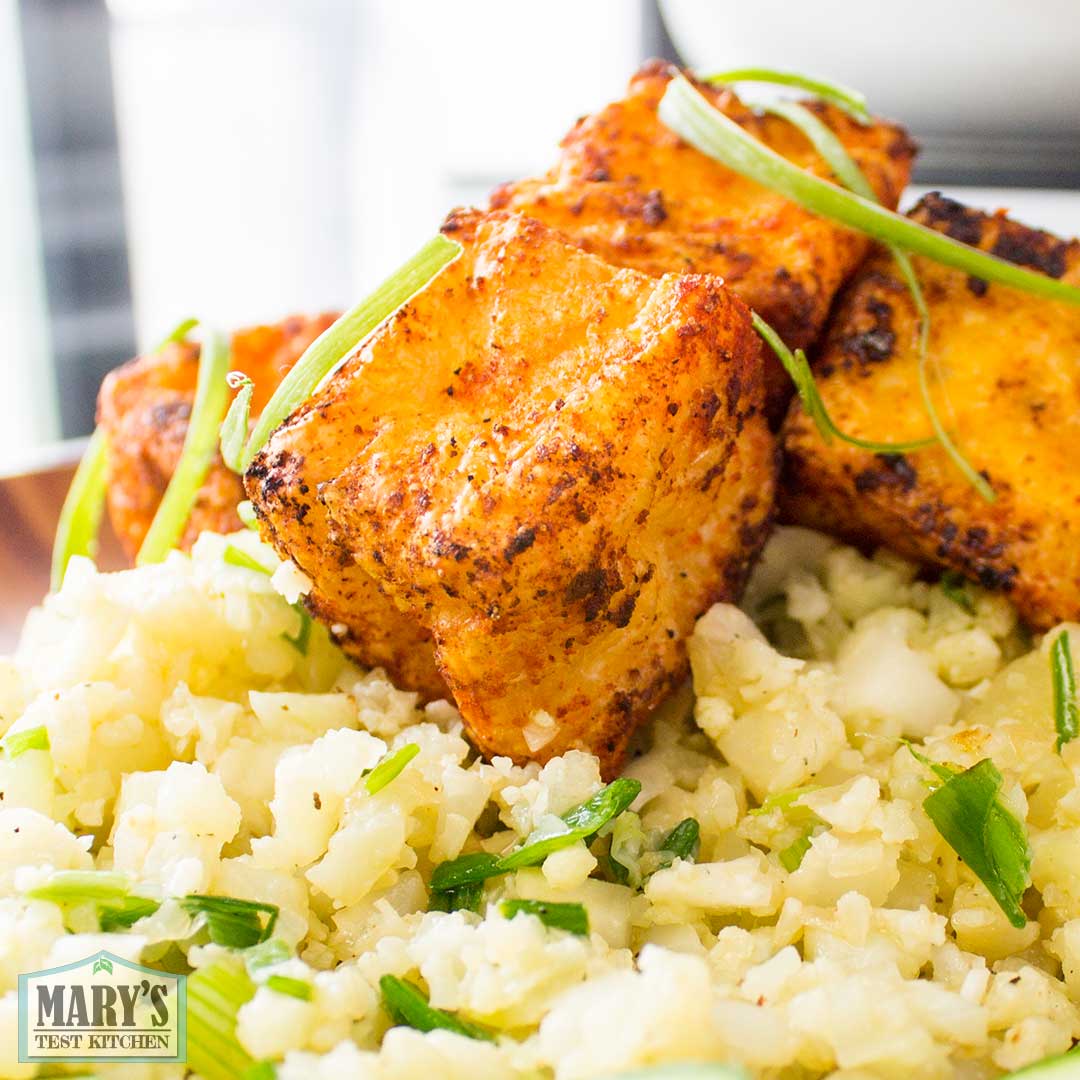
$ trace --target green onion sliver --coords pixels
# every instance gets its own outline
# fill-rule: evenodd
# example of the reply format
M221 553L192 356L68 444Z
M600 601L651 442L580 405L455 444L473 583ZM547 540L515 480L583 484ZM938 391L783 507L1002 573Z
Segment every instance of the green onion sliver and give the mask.
M834 437L850 445L875 453L903 453L923 449L938 442L936 438L927 438L905 442L881 442L861 439L842 432L831 418L821 397L805 354L800 348L792 352L783 341L777 332L756 313L752 311L752 319L755 330L772 350L791 379L801 403L826 443L831 442Z
M107 437L103 429L97 428L91 437L74 475L61 510L52 554L51 589L56 592L61 587L68 563L73 556L79 555L94 558L97 552L99 529L106 498L108 453Z
M420 747L416 744L407 744L394 753L386 757L374 767L365 779L365 786L369 794L374 795L391 783L420 752Z
M1080 304L1080 288L1024 268L957 241L805 171L760 142L716 108L682 75L676 75L670 82L658 108L662 122L692 146L737 172L779 193L811 212L859 231L887 244L892 244L977 277L1046 298L1076 305Z
M1080 702L1077 695L1077 686L1070 645L1069 631L1062 631L1054 640L1050 650L1055 724L1057 734L1056 748L1060 754L1063 745L1080 735Z
M131 881L127 874L117 871L89 870L59 870L52 873L47 881L25 893L28 897L64 904L77 904L124 899L130 894Z
M256 1064L235 1036L238 1009L254 996L255 987L240 964L231 960L221 960L197 970L187 979L187 1031L188 1067L205 1080L234 1080Z
M266 980L264 985L272 991L304 1001L309 1002L313 999L314 989L310 983L302 979L278 974L271 974Z
M184 341L190 332L199 325L199 318L189 317L179 322L150 352L157 353L163 350L167 345Z
M967 582L963 575L952 569L942 574L939 583L942 593L953 603L969 614L975 614L975 602L967 590Z
M741 82L765 83L786 86L803 90L838 107L864 124L871 120L865 97L858 91L840 84L793 72L759 67L748 67L700 76L701 81L713 84L728 85Z
M688 862L696 859L700 844L700 826L698 821L692 817L681 820L663 839L659 848L663 865L669 865L677 858Z
M420 1031L446 1030L469 1038L486 1041L494 1041L493 1035L478 1026L459 1019L449 1012L430 1006L427 996L415 985L392 975L383 975L379 983L384 1007L396 1025L408 1026Z
M219 428L227 400L228 388L226 381L230 354L225 336L211 331L202 345L195 396L180 459L136 558L137 566L162 561L179 540L217 450Z
M190 894L181 899L180 906L190 915L203 917L211 942L231 948L247 948L267 941L272 935L280 911L276 905L222 896Z
M312 343L282 381L261 414L240 461L241 471L245 470L276 428L311 395L323 379L365 338L399 308L430 283L432 279L461 253L462 246L439 233L368 297L343 315Z
M1080 1074L1080 1047L1075 1047L1067 1052L1037 1062L1006 1075L1010 1078L1023 1078L1023 1080L1075 1080Z
M48 729L43 724L35 727L7 733L0 742L0 748L7 759L13 759L28 751L35 750L49 751L50 747Z
M229 407L220 429L220 447L223 463L234 472L239 472L247 437L251 402L254 390L254 381L241 372L230 372L227 378L229 388L239 390Z
M956 466L984 500L991 503L996 501L996 494L986 477L971 465L944 427L932 397L928 376L930 320L928 307L909 255L896 247L891 248L894 259L914 301L919 321L918 361L917 370L921 397L937 439Z
M805 856L810 849L813 836L813 827L811 826L802 833L788 846L778 852L778 857L781 864L787 872L794 873L800 866Z
M519 914L534 915L547 927L566 931L579 936L589 936L589 924L587 912L582 904L571 902L549 902L525 899L508 899L501 904L500 909L504 917L511 919Z
M826 440L831 434L852 445L878 453L909 452L939 442L957 467L985 500L992 502L997 497L986 480L967 460L942 424L931 394L928 380L930 313L909 255L893 244L888 244L914 303L918 319L919 335L917 345L920 394L935 433L934 437L914 444L877 444L847 436L838 430L828 415L807 363L796 353L794 358L800 369L800 379L793 377L801 400ZM768 108L797 127L819 152L841 183L863 199L877 204L876 194L860 168L834 133L814 114L797 103L779 103ZM788 369L788 361L781 355L781 361Z

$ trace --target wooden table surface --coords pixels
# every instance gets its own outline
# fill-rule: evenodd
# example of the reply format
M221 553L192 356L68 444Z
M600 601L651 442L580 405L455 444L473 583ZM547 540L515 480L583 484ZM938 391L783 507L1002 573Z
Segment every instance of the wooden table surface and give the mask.
M9 653L15 647L25 615L48 592L52 545L59 513L81 446L72 447L68 460L42 469L0 478L0 656ZM98 561L101 568L114 569L124 566L124 561L106 521L103 526L101 550Z

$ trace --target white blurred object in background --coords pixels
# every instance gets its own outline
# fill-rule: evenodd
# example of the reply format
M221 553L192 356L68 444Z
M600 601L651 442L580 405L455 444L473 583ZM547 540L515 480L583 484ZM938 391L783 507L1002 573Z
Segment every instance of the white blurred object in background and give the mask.
M641 55L642 9L623 0L547 0L540 18L506 18L517 9L497 0L368 0L112 0L115 82L138 339L148 345L187 313L227 326L351 304L437 229L448 208L481 197L494 183L549 166L559 138L580 114L618 95Z
M659 0L663 20L676 47L688 65L704 73L751 65L791 69L846 83L865 93L874 112L901 120L923 144L922 165L938 176L996 176L1011 175L1010 184L1049 184L1066 175L1075 181L1080 134L1080 11L1077 0L907 0L822 0L798 7L785 0L755 0L751 3L717 3L700 0Z
M34 448L57 437L58 430L43 285L37 208L32 176L31 151L19 41L17 0L0 0L0 239L0 327L3 333L3 392L0 396L0 470L16 469Z
M317 310L344 299L349 263L342 218L348 201L347 152L350 82L349 58L356 5L343 0L112 0L114 75L138 341L145 347L190 313L225 327L279 317L295 310Z

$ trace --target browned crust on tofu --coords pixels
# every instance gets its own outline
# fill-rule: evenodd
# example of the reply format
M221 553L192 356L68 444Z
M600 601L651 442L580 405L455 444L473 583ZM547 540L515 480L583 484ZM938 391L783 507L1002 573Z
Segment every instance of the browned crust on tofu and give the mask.
M1080 474L1076 450L1080 434L1080 311L1074 307L1033 297L918 258L917 267L931 313L931 355L945 378L934 399L969 460L990 479L998 498L993 504L983 500L938 447L905 455L876 455L835 442L826 446L799 405L793 402L783 433L786 456L782 501L784 519L824 529L867 547L882 543L927 565L957 570L988 588L1006 592L1030 625L1041 630L1080 615ZM888 255L878 251L861 270L837 308L815 368L824 401L841 429L864 438L897 441L925 436L929 428L917 387L916 319L911 301ZM1013 221L1002 213L987 215L936 194L925 197L910 216L957 239L1056 278L1080 284L1080 245Z
M771 524L776 451L762 413L761 348L744 305L708 275L652 277L612 267L566 244L542 224L514 214L467 212L452 214L444 229L464 245L464 256L378 330L317 395L280 427L246 476L247 491L271 527L273 543L315 581L316 605L364 634L372 589L434 638L434 656L478 747L487 754L542 760L580 746L599 754L607 774L618 768L633 730L688 672L684 640L710 603L736 598ZM554 733L542 746L528 737L541 710L553 717Z
M869 241L862 235L808 213L781 196L738 175L689 146L660 122L656 109L674 70L668 63L651 60L632 78L626 97L578 121L564 139L558 164L541 178L506 183L492 194L491 206L524 212L559 230L573 242L608 261L653 275L694 272L720 275L738 295L772 325L791 346L809 348L818 338L837 290L869 252ZM868 177L883 204L894 209L908 179L916 147L901 126L878 120L863 127L834 106L808 101L809 106L841 140ZM828 177L828 168L804 136L786 120L750 111L730 90L697 84L717 107L768 146L809 172ZM767 366L767 392L771 415L779 419L790 396L790 381L772 357Z

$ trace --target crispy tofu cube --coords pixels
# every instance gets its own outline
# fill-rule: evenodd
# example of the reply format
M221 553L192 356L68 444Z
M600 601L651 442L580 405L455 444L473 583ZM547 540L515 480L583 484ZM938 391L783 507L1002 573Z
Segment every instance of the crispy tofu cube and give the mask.
M463 255L368 339L317 394L280 427L247 473L246 484L275 546L313 580L316 611L349 627L360 651L390 597L404 622L431 636L430 655L452 692L475 742L485 753L544 759L578 746L599 754L608 773L618 766L633 729L687 673L685 639L710 603L737 595L766 534L772 513L775 447L763 416L762 351L744 304L709 275L649 277L588 255L539 223L513 213L452 214L444 229L464 245Z
M933 393L942 418L974 467L985 473L998 497L992 504L981 498L939 446L908 454L874 454L834 441L828 446L796 402L785 424L786 471L782 501L786 519L827 530L864 546L884 544L927 565L957 570L988 588L1006 593L1033 628L1045 629L1080 612L1080 309L985 282L923 259L914 260L931 313L930 358L943 377ZM834 315L815 368L823 401L843 432L875 441L910 441L931 433L918 385L917 322L913 304L889 255L879 251L859 273ZM911 217L950 236L1056 278L1080 284L1080 245L1016 223L1003 215L987 215L935 194L917 205Z
M685 143L658 120L657 107L671 76L670 64L652 60L632 78L625 98L581 119L564 139L556 167L541 178L508 183L494 193L491 206L523 212L561 231L569 240L613 263L654 275L692 272L718 274L751 307L764 317L792 347L809 347L821 334L834 295L871 248L864 236L806 212L782 196L744 178ZM865 172L883 204L894 208L909 178L915 147L902 128L880 120L863 127L835 107L813 101L807 105L831 128ZM829 177L826 165L804 136L786 120L754 113L729 90L697 84L716 106L764 143L807 171ZM778 419L790 395L790 384L780 365L770 358L766 366L769 408Z

